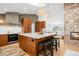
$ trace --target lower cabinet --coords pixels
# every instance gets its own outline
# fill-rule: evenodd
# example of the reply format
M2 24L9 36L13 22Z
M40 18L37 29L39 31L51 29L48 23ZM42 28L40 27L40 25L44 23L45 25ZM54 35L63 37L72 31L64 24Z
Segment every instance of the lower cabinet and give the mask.
M7 45L8 43L8 35L0 35L0 46Z
M19 39L19 44L20 48L21 48L27 52L28 54L33 56L34 54L35 56L35 47L33 39L25 36L20 36Z

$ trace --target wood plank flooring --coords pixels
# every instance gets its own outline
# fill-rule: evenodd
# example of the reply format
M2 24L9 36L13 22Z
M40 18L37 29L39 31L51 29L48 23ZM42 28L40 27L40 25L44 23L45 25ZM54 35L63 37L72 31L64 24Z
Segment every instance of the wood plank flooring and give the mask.
M0 56L30 56L28 54L21 49L19 48L19 44L17 43L13 43L15 44L12 44L0 47ZM68 49L73 50L79 52L79 46L70 45L64 44L64 40L61 39L60 44L61 42L60 47L60 49L59 47L57 53L55 50L54 52L54 56L64 56L65 51Z
M27 52L26 54L21 48L20 50L18 43L13 43L15 44L12 44L0 47L0 56L28 56Z

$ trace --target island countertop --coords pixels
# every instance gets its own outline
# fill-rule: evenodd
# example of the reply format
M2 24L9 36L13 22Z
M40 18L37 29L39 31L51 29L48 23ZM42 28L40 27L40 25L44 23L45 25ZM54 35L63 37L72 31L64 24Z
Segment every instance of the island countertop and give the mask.
M19 35L26 36L37 39L49 36L54 35L56 34L54 33L45 33L41 34L33 33L23 33Z

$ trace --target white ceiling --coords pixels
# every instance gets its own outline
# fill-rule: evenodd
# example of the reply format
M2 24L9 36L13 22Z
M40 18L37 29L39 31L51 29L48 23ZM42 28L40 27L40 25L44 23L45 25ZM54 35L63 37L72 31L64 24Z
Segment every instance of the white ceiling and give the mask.
M39 7L26 3L0 3L0 14L3 14L7 12L19 12L21 14L36 14L39 8Z
M0 14L5 14L7 12L19 12L21 14L37 14L38 11L40 7L37 5L36 7L34 3L34 5L29 3L0 3ZM49 8L49 6L52 10L51 6L52 7L56 6L54 5L58 5L59 4L52 3L42 3L46 5L44 6L43 6L47 11ZM40 5L41 5L41 4L40 3ZM53 8L53 9L54 9L55 8Z

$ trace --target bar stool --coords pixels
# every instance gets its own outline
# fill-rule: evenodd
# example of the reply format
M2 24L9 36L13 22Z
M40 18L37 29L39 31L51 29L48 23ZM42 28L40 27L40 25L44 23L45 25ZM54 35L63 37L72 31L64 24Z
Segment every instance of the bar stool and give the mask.
M60 40L61 36L56 36L58 35L54 36L54 39L57 39L57 44L60 49Z
M39 50L39 54L40 53L45 56L48 56L49 54L53 55L53 54L52 41L51 40L47 38L46 40L39 43L40 44L38 45L43 47ZM50 48L46 47L49 45L50 45ZM47 51L48 49L49 51L50 52Z
M53 51L55 49L56 52L57 50L57 45L58 47L57 42L57 38L54 38L53 36L49 38L52 40L52 45L53 49L52 47Z

